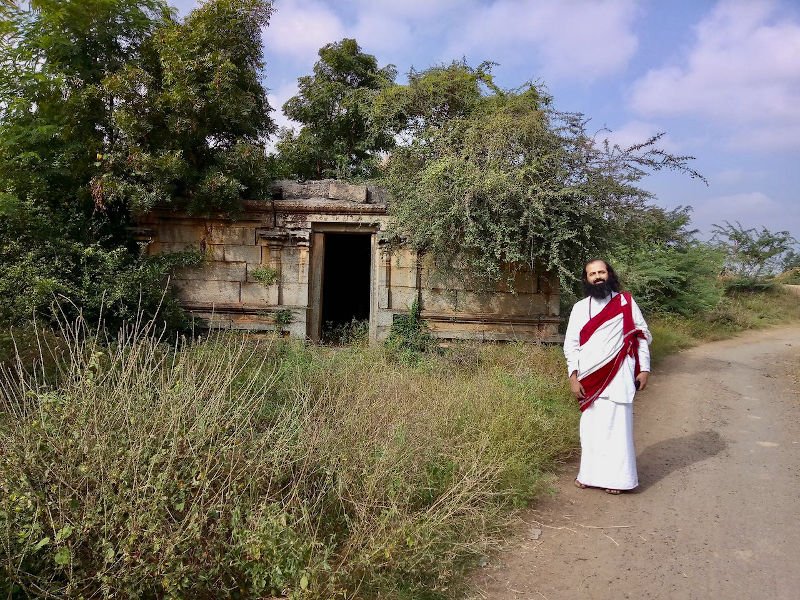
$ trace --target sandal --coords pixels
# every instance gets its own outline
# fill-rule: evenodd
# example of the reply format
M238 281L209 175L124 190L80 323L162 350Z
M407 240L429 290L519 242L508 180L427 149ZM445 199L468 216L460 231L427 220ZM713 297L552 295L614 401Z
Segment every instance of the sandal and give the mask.
M604 490L607 494L616 495L618 495L622 493L622 491L618 489L613 489L609 488Z
M575 486L581 489L586 489L588 486L585 485L580 482L576 479L575 480Z

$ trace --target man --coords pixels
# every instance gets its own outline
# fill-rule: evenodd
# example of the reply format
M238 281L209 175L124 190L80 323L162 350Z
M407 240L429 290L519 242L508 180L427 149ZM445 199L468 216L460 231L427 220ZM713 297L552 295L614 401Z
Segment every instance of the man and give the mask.
M574 484L581 488L598 487L613 495L637 487L638 481L633 435L633 415L632 404L636 391L646 389L650 368L649 343L653 340L639 307L627 292L620 293L618 279L612 267L603 260L591 260L585 265L582 278L586 297L575 304L570 314L564 345L571 390L579 402L582 413L580 424L581 456L580 470Z

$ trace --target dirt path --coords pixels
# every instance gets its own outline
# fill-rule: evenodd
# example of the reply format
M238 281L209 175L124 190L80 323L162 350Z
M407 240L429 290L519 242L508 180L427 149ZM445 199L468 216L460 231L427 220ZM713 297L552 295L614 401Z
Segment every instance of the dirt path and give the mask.
M569 465L558 482L556 495L523 514L516 540L477 575L478 591L473 597L495 600L528 599L762 599L800 599L800 381L800 326L758 332L692 349L665 360L651 379L651 386L635 400L635 430L641 485L637 492L614 497L597 490L580 490L571 485L577 469Z

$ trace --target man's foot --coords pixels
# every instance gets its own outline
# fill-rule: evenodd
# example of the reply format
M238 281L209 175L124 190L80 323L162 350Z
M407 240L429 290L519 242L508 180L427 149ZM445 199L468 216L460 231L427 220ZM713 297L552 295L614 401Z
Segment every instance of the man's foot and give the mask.
M604 490L607 494L616 495L618 495L622 493L621 491L622 490L609 488Z
M588 486L585 485L580 482L576 479L575 480L575 486L581 489L586 489Z

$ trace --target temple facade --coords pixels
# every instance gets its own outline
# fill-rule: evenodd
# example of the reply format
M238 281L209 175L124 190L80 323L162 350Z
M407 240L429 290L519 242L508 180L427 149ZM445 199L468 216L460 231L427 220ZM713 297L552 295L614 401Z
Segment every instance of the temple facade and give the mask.
M203 326L258 331L279 330L284 334L319 342L325 330L354 320L368 322L371 343L387 338L395 315L407 313L416 299L434 336L451 339L550 341L558 339L559 291L556 277L524 268L515 269L513 290L501 284L492 289L471 289L462 281L438 282L426 258L406 249L390 249L385 234L389 219L385 192L379 188L330 180L302 182L277 181L271 200L245 201L242 213L234 219L224 217L192 216L169 210L154 210L139 220L139 232L149 254L199 249L206 258L201 266L179 271L171 282L183 307Z

